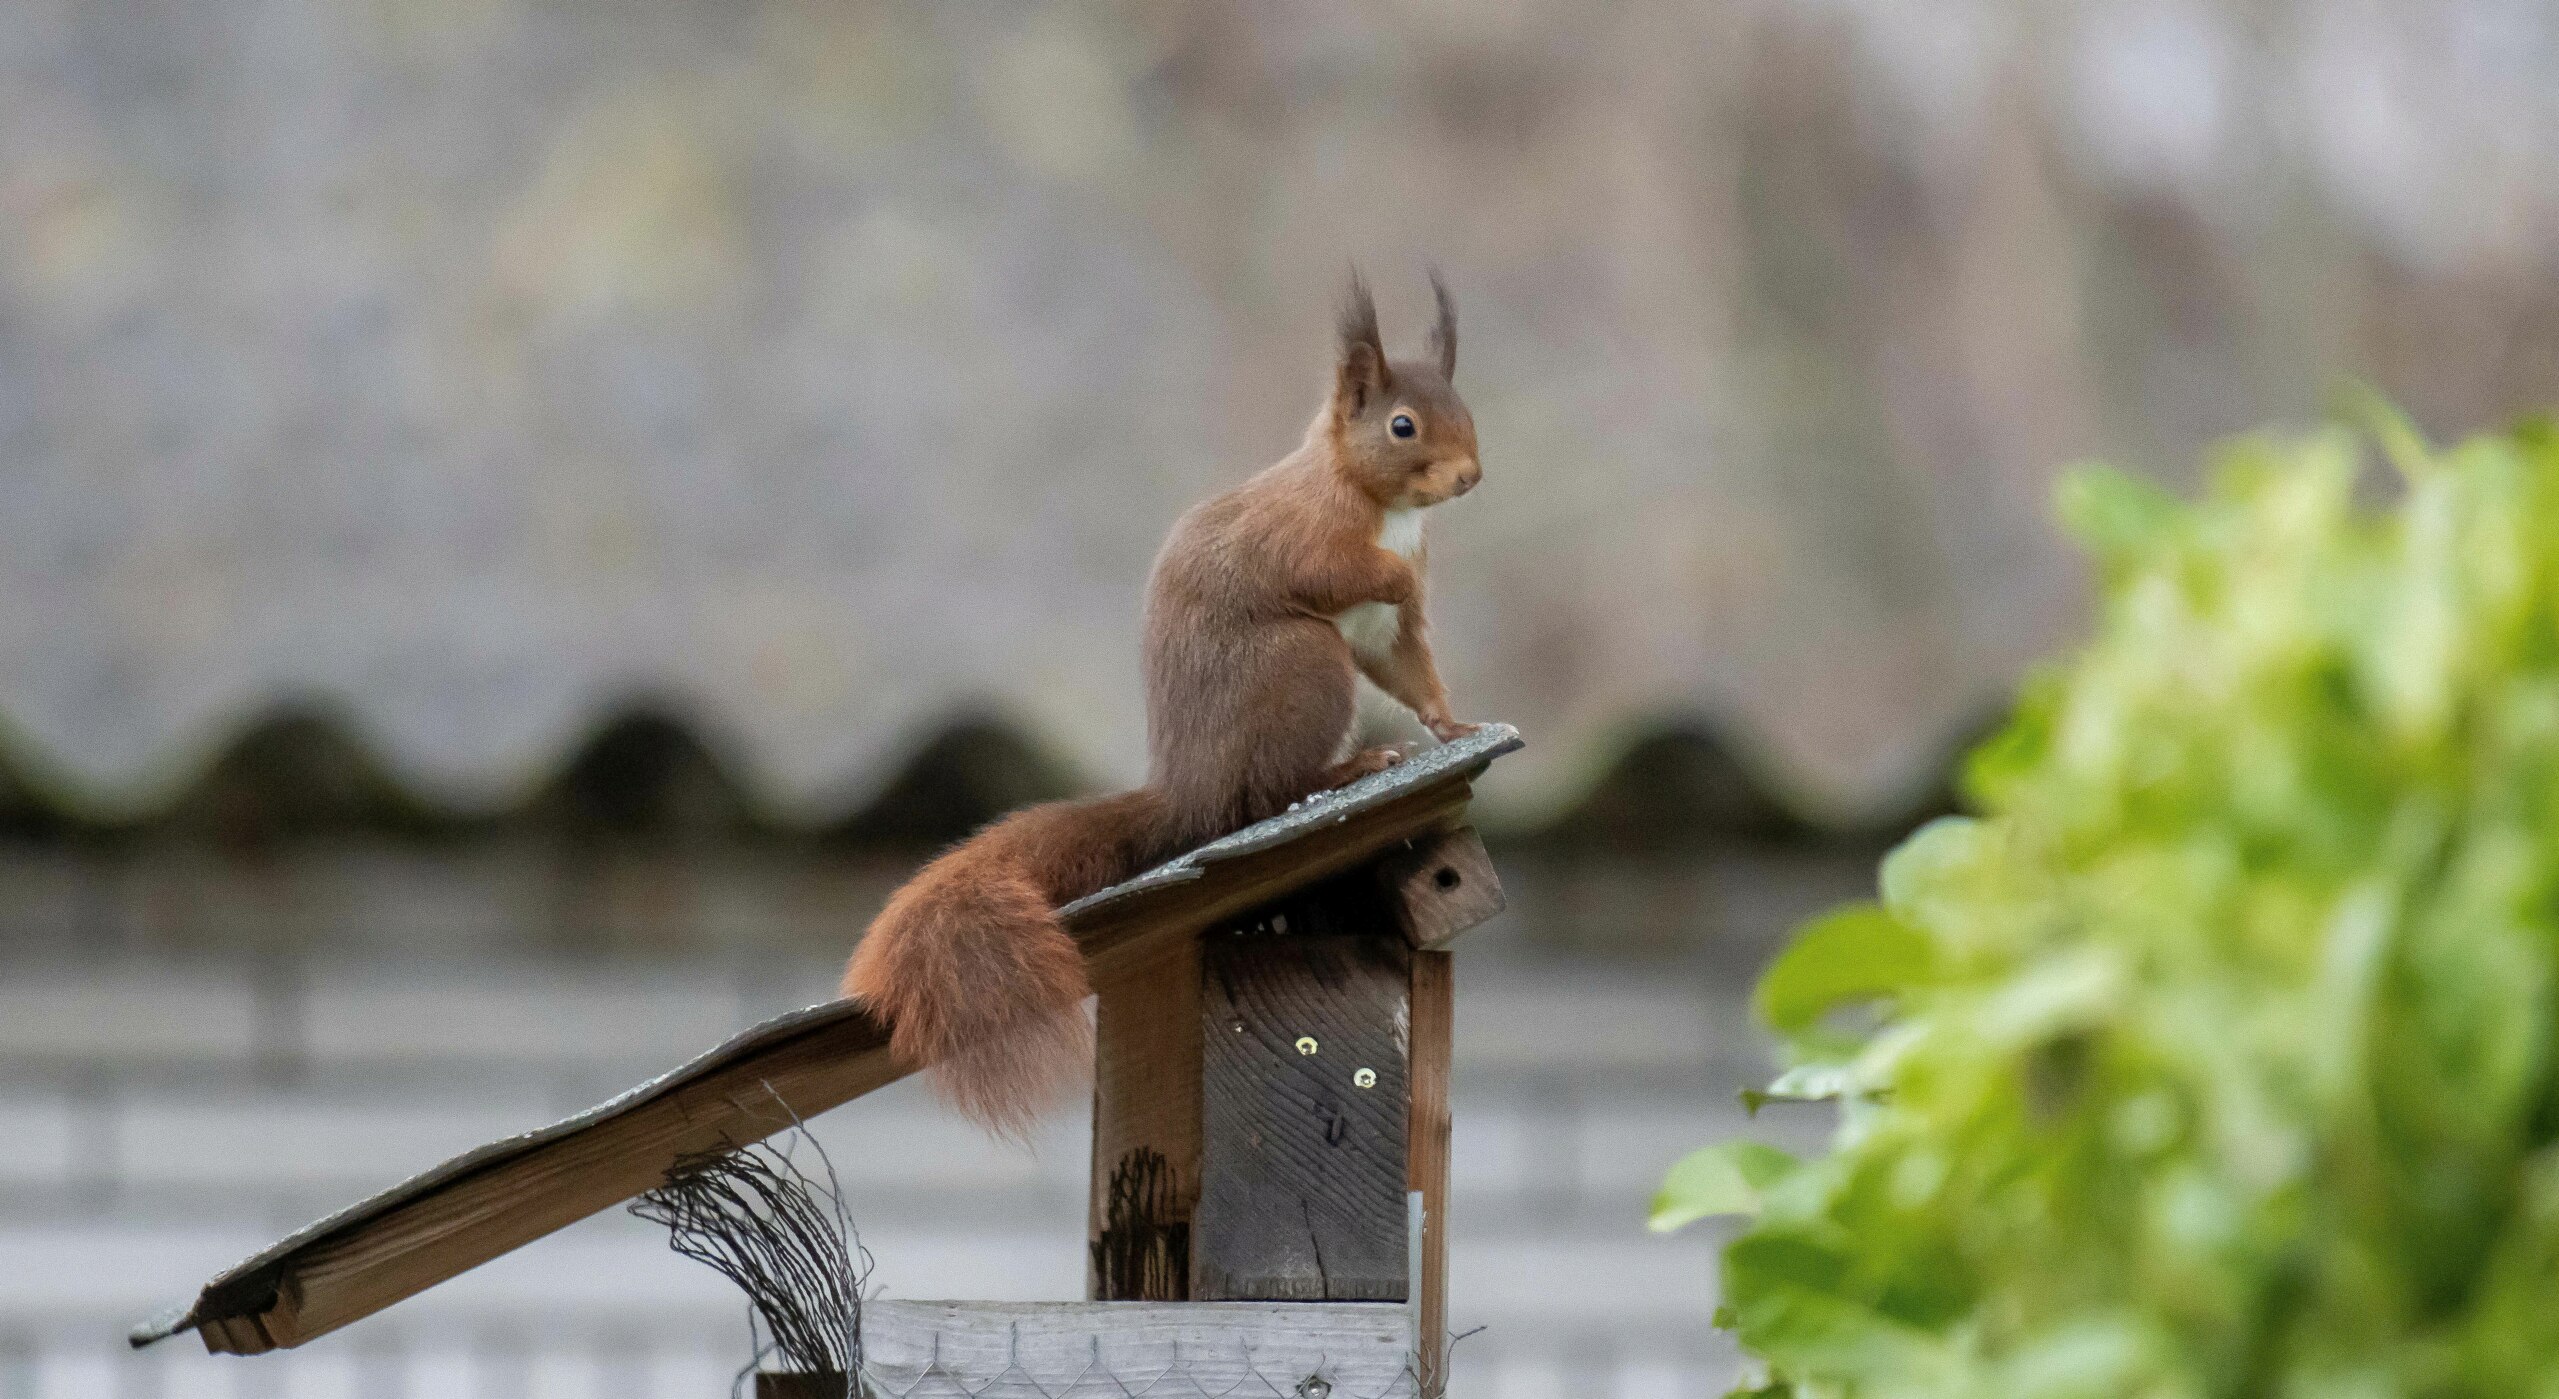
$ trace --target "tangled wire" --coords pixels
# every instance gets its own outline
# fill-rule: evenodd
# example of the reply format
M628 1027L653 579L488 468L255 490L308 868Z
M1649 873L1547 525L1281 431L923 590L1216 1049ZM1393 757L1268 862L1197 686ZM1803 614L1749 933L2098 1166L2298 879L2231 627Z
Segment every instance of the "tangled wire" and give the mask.
M733 1388L734 1395L769 1357L782 1369L811 1376L842 1377L846 1399L860 1399L862 1290L873 1265L845 1209L831 1161L802 1125L792 1128L782 1149L766 1144L687 1155L670 1167L662 1184L631 1203L631 1214L668 1228L673 1251L711 1266L748 1296L755 1354ZM826 1180L820 1186L792 1158L801 1146L815 1151Z
M1213 1399L1252 1394L1278 1399L1408 1399L1442 1392L1408 1353L1394 1375L1371 1370L1356 1381L1322 1356L1257 1349L1239 1336L1231 1358L1218 1346L1173 1342L1167 1354L1124 1333L1106 1356L1103 1335L1052 1334L1029 1347L1018 1321L1005 1334L901 1325L892 1311L876 1369L863 1340L864 1296L874 1261L860 1242L826 1151L794 1118L795 1126L768 1143L686 1155L669 1168L662 1183L630 1204L630 1213L667 1229L673 1251L709 1266L738 1286L748 1298L752 1357L733 1382L732 1399L752 1392L764 1399L981 1399L993 1393ZM1122 1229L1131 1239L1125 1252L1096 1252L1094 1263L1148 1275L1183 1264L1186 1235L1137 1237L1145 1231ZM1160 1159L1115 1176L1112 1220L1120 1226L1164 1188ZM793 1159L801 1150L814 1151L823 1180L815 1179Z

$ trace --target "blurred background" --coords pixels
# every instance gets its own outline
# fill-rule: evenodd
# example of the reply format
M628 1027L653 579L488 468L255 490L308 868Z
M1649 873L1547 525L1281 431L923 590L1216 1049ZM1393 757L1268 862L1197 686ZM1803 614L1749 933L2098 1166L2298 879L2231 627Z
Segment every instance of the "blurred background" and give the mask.
M121 1329L287 1229L460 1149L587 1105L778 1009L825 996L855 930L921 855L1017 802L1134 781L1143 749L1134 634L1145 564L1175 514L1291 448L1326 386L1332 299L1354 259L1379 286L1391 341L1419 343L1427 263L1453 284L1487 487L1434 517L1433 623L1460 714L1526 730L1477 804L1513 900L1461 959L1454 1241L1458 1393L1507 1398L1716 1394L1734 1362L1711 1328L1713 1236L1641 1233L1649 1189L1685 1147L1742 1131L1809 1144L1822 1123L1737 1109L1766 1062L1743 1009L1750 975L1796 918L1867 887L1876 854L1947 798L1949 765L2026 666L2083 625L2086 587L2045 506L2055 468L2097 454L2187 488L2204 444L2259 421L2310 422L2342 382L2377 384L2441 436L2559 398L2559 22L2545 0L1531 0L1115 5L876 0L15 0L0 9L0 1397L712 1396L746 1356L736 1295L633 1220L596 1219L301 1352L249 1361L122 1349ZM892 1295L1062 1299L1080 1290L1085 1128L1063 1118L1030 1155L989 1145L907 1085L819 1123Z

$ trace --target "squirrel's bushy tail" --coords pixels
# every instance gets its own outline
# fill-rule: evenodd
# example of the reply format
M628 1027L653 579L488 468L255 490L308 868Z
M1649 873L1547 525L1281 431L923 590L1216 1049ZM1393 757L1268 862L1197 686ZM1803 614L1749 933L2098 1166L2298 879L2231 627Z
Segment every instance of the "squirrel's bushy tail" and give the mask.
M960 1111L998 1134L1023 1137L1047 1107L1088 1073L1092 1035L1080 1003L1090 991L1079 952L1055 914L1056 907L1135 874L1169 855L1174 830L1167 803L1149 788L1109 796L1037 806L1008 816L931 862L893 895L856 947L841 988L890 1023L892 1054L909 1065L932 1067L936 1089Z

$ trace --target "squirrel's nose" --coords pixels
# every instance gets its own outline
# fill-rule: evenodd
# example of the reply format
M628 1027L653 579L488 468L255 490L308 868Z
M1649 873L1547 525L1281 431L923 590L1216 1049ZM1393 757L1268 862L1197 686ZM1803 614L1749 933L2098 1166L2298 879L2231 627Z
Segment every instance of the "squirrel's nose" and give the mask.
M1456 493L1462 495L1471 491L1481 481L1482 471L1479 463L1470 459L1461 468L1456 479Z

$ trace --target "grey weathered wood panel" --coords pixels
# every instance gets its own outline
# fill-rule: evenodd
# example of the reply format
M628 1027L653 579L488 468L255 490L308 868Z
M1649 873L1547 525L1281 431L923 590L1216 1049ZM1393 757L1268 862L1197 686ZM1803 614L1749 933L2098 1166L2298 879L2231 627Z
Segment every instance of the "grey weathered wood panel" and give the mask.
M1075 1399L1137 1394L1414 1396L1409 1311L1401 1306L1370 1303L960 1303L873 1301L864 1307L865 1369L883 1394L965 1393L983 1399Z
M1203 1184L1192 1233L1193 1297L1200 1300L1403 1300L1408 1290L1406 1186L1410 949L1372 879L1356 876L1314 887L1208 933L1203 946Z

